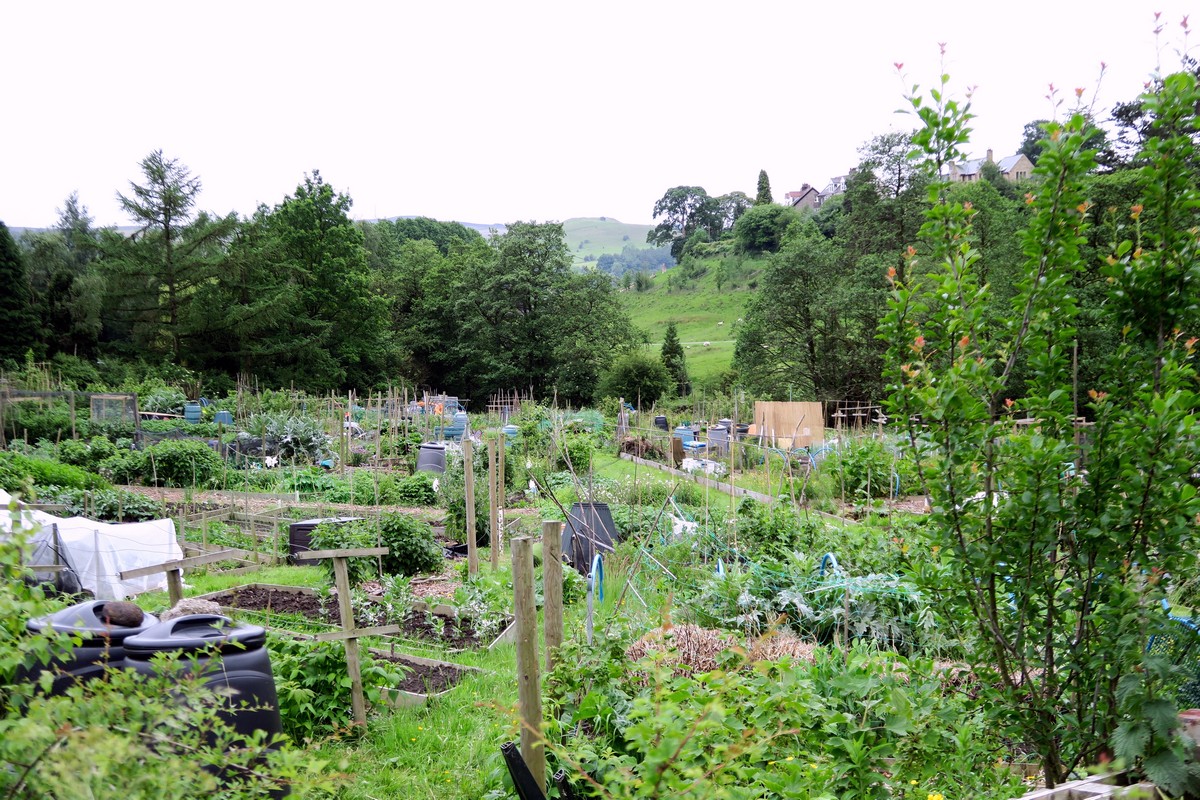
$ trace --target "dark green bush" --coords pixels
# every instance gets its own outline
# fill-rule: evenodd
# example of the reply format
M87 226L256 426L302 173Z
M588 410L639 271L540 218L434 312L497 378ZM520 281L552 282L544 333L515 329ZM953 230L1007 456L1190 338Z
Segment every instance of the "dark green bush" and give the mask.
M117 484L132 484L137 483L143 479L147 468L147 457L144 452L131 450L114 450L113 453L99 462L96 466L96 470L103 476Z
M382 516L379 527L383 545L389 548L389 554L383 557L383 568L386 573L409 575L435 571L443 565L443 550L434 538L432 530L428 524L414 517L399 513L389 513Z
M167 512L161 502L137 493L116 489L85 490L53 487L39 492L38 499L43 502L57 503L65 506L65 514L72 516L85 516L92 519L111 522L130 522L165 518Z
M146 476L156 485L179 486L210 486L220 475L224 462L206 443L194 440L165 440L147 449Z

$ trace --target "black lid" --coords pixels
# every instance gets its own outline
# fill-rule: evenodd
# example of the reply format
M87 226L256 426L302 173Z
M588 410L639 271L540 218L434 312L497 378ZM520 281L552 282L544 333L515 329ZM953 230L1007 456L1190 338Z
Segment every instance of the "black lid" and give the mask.
M196 614L179 617L156 625L135 636L130 637L124 641L127 658L147 658L157 652L215 649L222 653L232 653L255 649L265 645L266 633L263 627L235 623L228 617L211 614Z
M124 626L115 626L103 620L102 611L105 605L115 601L101 600L92 600L68 607L49 615L29 620L26 626L30 632L37 633L50 629L64 633L81 635L86 642L120 641L153 627L159 623L158 617L145 613L142 625L128 627Z
M359 521L365 518L361 517L329 517L325 518L315 518L306 520L296 521L289 524L289 528L297 527L301 528L306 527L315 527L320 524L327 523L337 523L339 524L354 521Z

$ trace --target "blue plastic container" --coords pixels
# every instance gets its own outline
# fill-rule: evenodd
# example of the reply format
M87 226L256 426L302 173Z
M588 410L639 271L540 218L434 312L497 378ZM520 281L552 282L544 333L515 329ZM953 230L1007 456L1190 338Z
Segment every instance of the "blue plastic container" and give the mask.
M201 405L197 402L190 402L185 404L184 411L184 415L186 422L194 424L199 423L201 418Z
M674 430L673 438L679 439L685 444L686 444L694 440L695 436L694 432L690 427L681 425L676 427Z
M214 413L214 422L220 424L227 424L225 425L233 424L234 421L232 412L225 410L221 410Z

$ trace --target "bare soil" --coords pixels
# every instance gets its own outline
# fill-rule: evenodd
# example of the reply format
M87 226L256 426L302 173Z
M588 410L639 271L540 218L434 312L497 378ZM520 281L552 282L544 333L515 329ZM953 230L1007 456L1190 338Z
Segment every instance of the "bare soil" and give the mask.
M337 623L335 603L323 604L317 596L264 587L240 587L211 598L220 605L253 611L297 614L323 623ZM405 635L426 640L454 648L467 648L485 645L471 620L446 618L414 611L402 620L389 619L384 624L396 624L401 626ZM380 623L356 619L356 624L367 627Z

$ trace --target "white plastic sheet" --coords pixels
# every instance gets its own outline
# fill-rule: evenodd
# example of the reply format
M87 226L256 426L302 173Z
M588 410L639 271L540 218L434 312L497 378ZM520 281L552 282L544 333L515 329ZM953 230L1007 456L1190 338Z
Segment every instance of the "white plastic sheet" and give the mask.
M120 572L181 559L184 555L177 541L174 522L170 519L118 524L95 521L80 517L62 518L37 510L22 509L19 513L19 521L15 522L11 513L0 514L0 533L11 533L15 524L27 531L38 530L37 536L50 536L51 525L56 525L63 558L78 576L83 587L93 593L97 599L120 600L145 592L166 588L166 573L121 581ZM7 508L13 498L0 489L0 504Z

